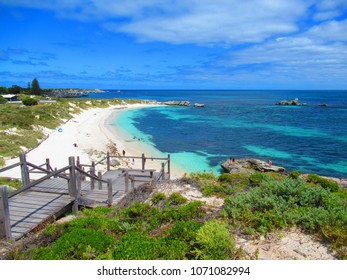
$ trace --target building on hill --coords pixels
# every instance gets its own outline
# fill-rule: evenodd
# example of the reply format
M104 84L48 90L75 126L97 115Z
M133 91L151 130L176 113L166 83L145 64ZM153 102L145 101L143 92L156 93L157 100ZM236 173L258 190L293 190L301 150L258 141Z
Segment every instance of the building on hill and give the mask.
M1 96L6 99L7 99L8 103L9 102L19 101L18 96L13 94L2 94Z

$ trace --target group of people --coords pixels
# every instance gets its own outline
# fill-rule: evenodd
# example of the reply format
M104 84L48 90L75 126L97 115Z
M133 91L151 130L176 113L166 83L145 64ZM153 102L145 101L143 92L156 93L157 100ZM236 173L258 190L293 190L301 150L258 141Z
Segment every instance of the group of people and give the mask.
M230 157L229 160L229 162L233 164L234 166L235 162L235 158L234 157Z

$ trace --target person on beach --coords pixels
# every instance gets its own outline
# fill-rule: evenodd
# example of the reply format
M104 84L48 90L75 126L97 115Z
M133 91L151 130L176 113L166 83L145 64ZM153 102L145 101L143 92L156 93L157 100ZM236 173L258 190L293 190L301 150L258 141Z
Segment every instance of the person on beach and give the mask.
M235 160L235 158L232 158L232 163L234 166Z
M272 167L272 162L273 161L269 160L269 166Z
M124 157L126 153L124 149L122 152L123 156Z

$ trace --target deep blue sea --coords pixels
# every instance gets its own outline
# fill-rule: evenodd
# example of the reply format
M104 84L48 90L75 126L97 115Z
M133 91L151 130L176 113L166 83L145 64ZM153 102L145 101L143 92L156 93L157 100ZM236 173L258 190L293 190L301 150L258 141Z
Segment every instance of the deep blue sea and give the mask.
M274 165L282 166L289 170L296 170L309 173L316 173L322 175L347 178L347 91L307 91L245 91L229 90L225 91L213 90L125 90L119 91L111 90L103 93L96 93L88 96L94 98L110 98L139 99L163 101L176 100L187 100L192 104L188 107L155 107L136 110L125 111L118 120L129 134L138 137L163 153L170 153L174 162L193 172L208 170L212 167L215 172L220 172L220 164L230 157L240 158L251 157L267 160L271 159ZM299 98L300 102L309 104L307 106L279 106L274 104L280 100ZM206 104L202 109L192 106L195 102ZM317 106L323 103L328 103L327 107Z

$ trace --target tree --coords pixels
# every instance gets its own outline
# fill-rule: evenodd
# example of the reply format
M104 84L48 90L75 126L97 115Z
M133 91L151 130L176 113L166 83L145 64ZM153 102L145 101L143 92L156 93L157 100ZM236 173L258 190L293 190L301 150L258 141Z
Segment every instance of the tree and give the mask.
M41 88L40 88L38 80L35 77L32 81L31 86L31 93L34 95L40 95L41 93Z
M8 92L7 88L3 86L0 86L0 94L4 94Z
M19 94L22 89L23 88L17 85L11 85L13 86L8 88L8 93L13 94Z

